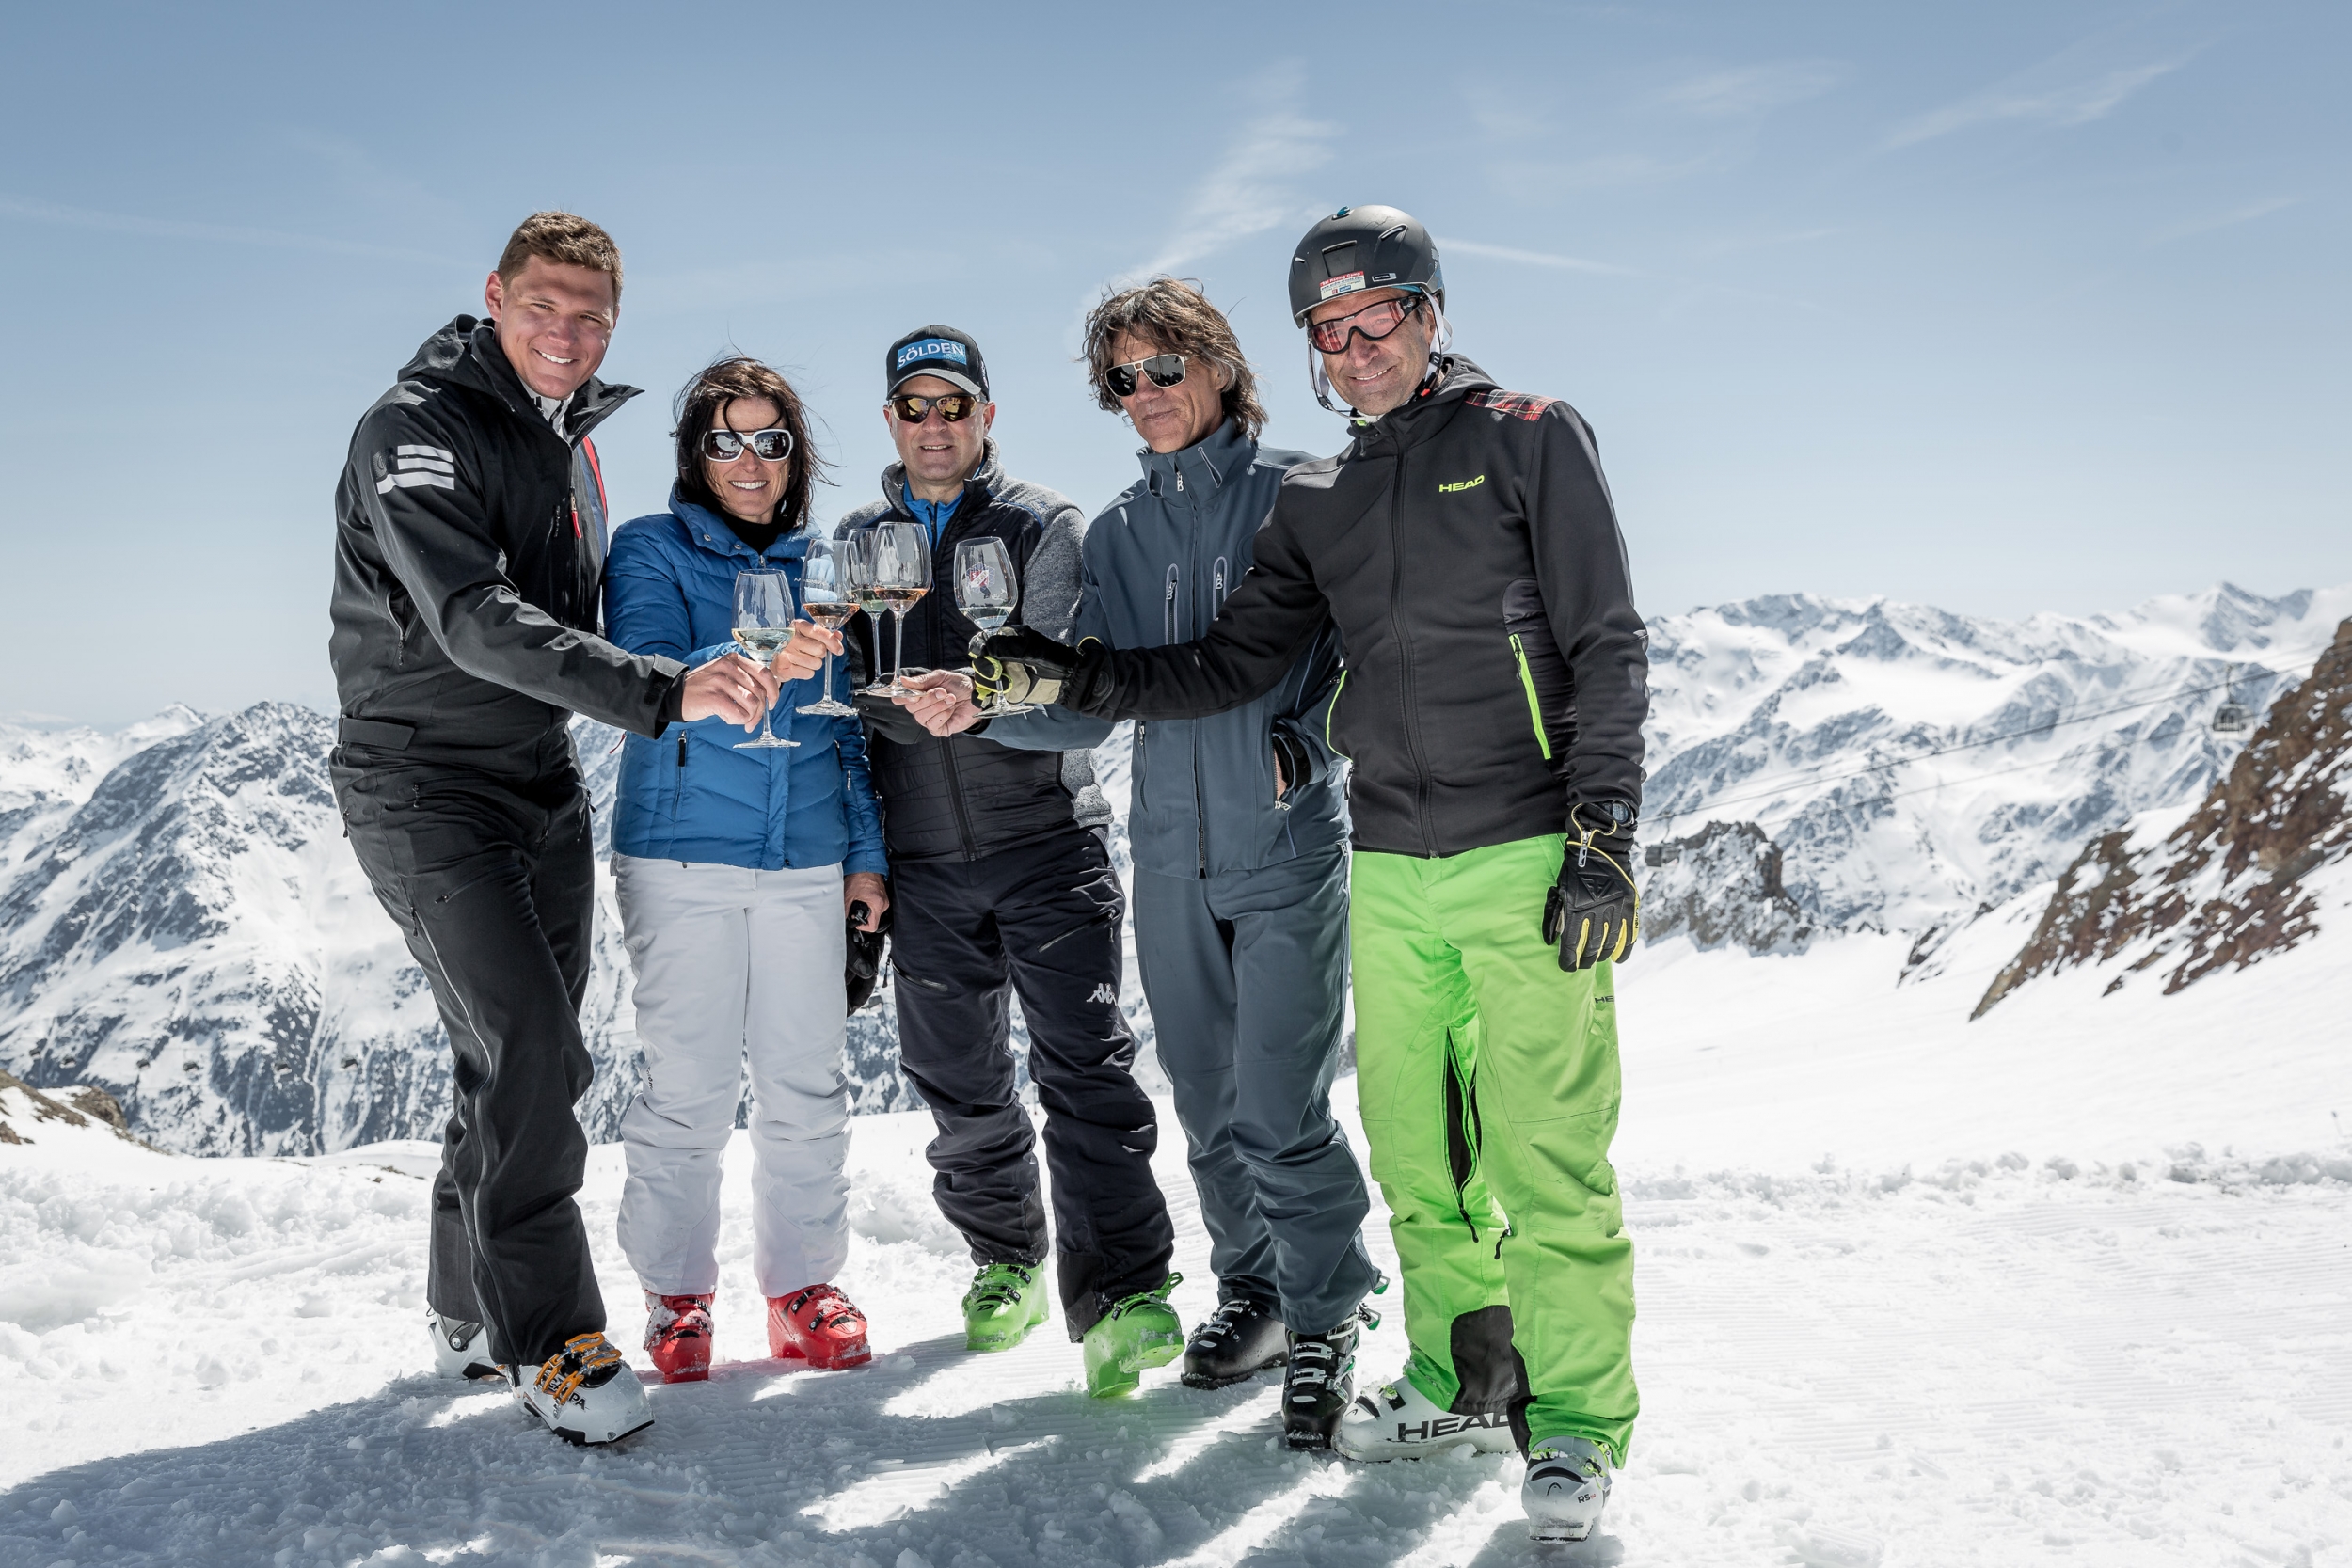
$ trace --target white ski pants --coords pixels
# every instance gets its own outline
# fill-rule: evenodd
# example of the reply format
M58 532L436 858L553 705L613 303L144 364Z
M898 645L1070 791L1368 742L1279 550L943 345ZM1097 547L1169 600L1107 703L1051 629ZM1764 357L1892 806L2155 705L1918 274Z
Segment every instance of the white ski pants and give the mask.
M841 866L766 871L614 855L626 945L633 961L636 1029L644 1054L644 1084L620 1123L628 1170L618 1215L618 1242L644 1288L661 1294L703 1294L715 1291L723 1153L733 1129L746 1059L752 1085L754 1269L763 1295L779 1297L835 1277L847 1258L848 1224L844 879Z

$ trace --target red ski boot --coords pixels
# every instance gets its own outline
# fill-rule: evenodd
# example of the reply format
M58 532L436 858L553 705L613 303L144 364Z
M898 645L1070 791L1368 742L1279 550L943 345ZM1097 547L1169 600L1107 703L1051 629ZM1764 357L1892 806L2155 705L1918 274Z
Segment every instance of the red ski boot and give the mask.
M660 1295L648 1291L645 1294L648 1319L644 1346L663 1382L675 1383L707 1380L714 1325L708 1310L715 1295Z
M803 1359L815 1369L836 1370L866 1364L872 1357L867 1341L867 1324L861 1312L834 1285L816 1284L789 1296L769 1298L768 1335L771 1354L779 1359Z

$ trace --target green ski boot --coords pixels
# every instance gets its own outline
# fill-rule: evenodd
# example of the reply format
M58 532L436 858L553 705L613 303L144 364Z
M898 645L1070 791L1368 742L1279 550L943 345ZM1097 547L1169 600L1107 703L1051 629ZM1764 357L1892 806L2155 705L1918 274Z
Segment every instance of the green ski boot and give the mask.
M1172 1272L1155 1291L1134 1294L1117 1303L1085 1335L1082 1341L1088 1392L1091 1397L1105 1398L1127 1394L1138 1386L1141 1370L1165 1365L1183 1354L1185 1338L1180 1320L1166 1299L1183 1276Z
M962 1300L968 1349L975 1352L1007 1351L1020 1344L1036 1325L1049 1318L1047 1292L1035 1269L1008 1263L983 1265Z

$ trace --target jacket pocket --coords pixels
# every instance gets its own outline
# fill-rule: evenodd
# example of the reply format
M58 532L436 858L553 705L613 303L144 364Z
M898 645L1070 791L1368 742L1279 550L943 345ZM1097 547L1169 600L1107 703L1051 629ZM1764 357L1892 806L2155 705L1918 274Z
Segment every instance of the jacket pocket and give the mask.
M1541 754L1555 772L1564 772L1577 731L1573 675L1555 641L1537 583L1532 578L1518 578L1506 585L1502 606L1502 624L1532 730Z
M1352 753L1341 743L1345 732L1339 721L1345 691L1352 671L1343 670L1326 715L1324 737L1327 748L1344 760L1352 761Z
M1179 635L1178 599L1180 584L1180 568L1171 563L1166 573L1163 607L1163 645L1173 645L1188 640Z

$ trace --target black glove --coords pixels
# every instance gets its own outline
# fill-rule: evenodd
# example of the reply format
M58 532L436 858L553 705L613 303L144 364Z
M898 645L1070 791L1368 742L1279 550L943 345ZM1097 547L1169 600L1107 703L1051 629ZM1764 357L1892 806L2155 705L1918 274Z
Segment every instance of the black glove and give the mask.
M1639 936L1639 895L1629 869L1634 855L1632 807L1613 800L1596 805L1581 803L1571 812L1569 837L1558 880L1548 895L1542 927L1545 942L1558 944L1560 967L1572 972L1588 969L1604 959L1619 963L1630 955Z
M1076 650L1025 626L987 633L974 657L975 699L986 705L999 704L1058 704L1086 711L1086 703L1104 682L1106 653L1097 642Z
M859 919L870 914L870 906L860 900L851 903L848 914L845 980L848 1012L854 1014L869 1003L877 986L884 953L884 944L891 923L891 910L885 910L874 931L860 929Z
M929 732L905 709L899 706L889 697L860 692L855 695L854 704L861 716L878 736L901 745L914 745L930 738Z

